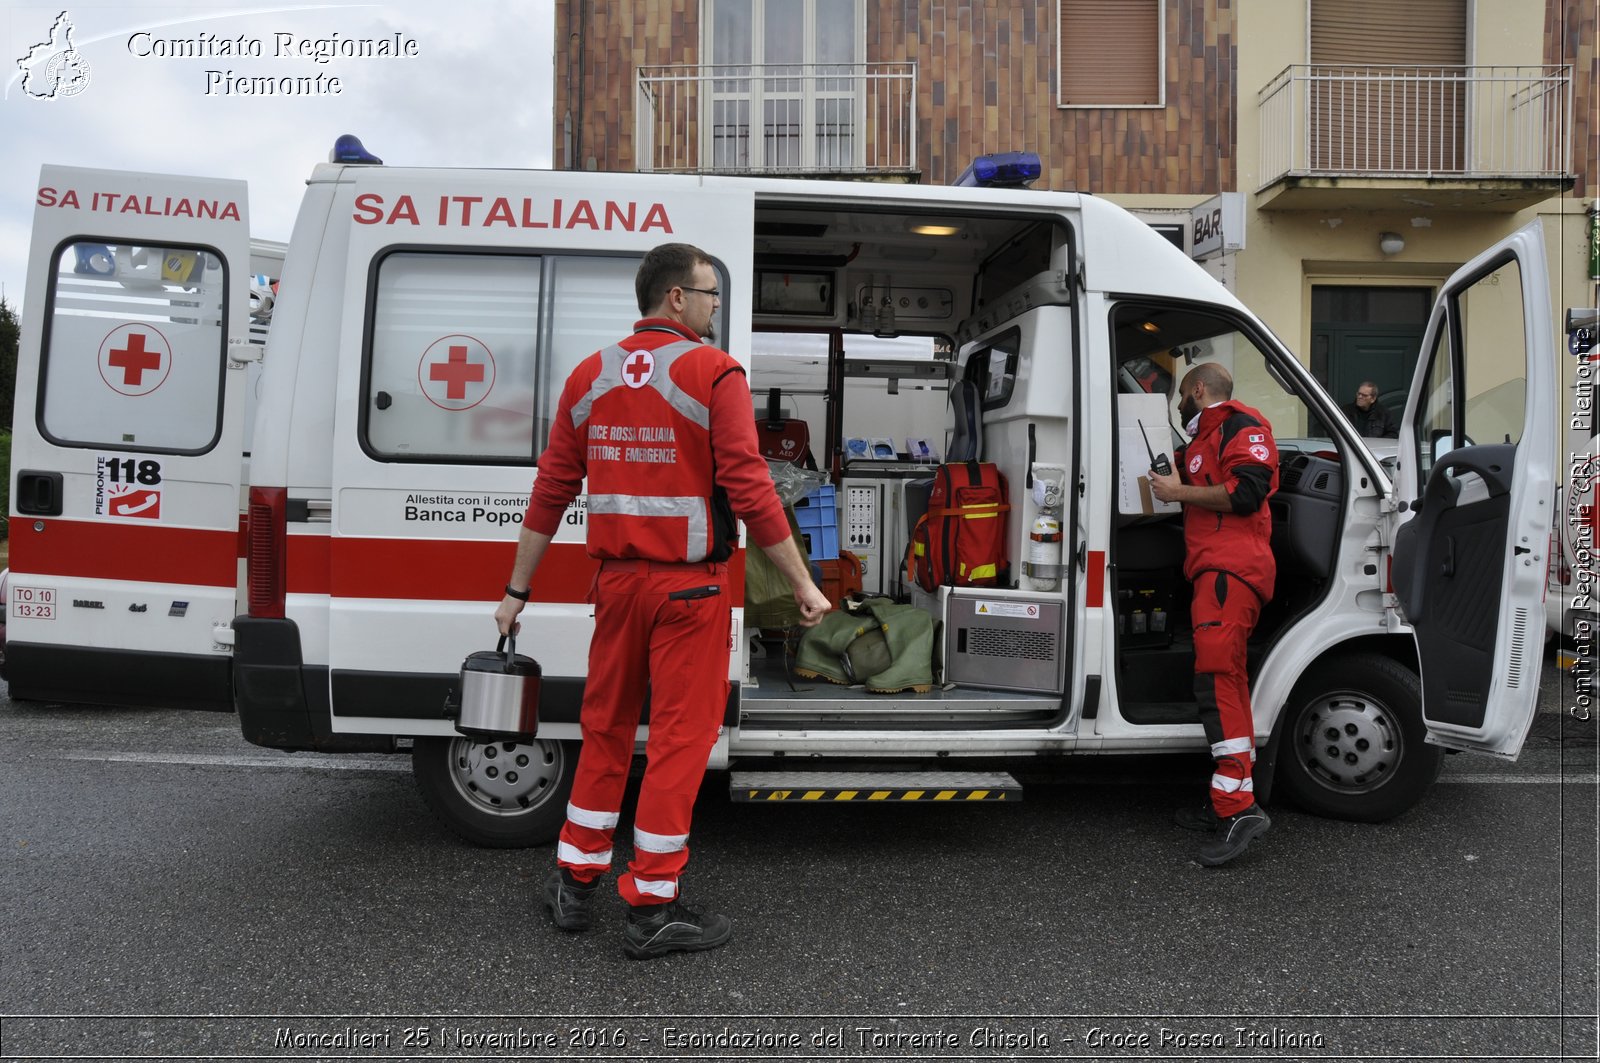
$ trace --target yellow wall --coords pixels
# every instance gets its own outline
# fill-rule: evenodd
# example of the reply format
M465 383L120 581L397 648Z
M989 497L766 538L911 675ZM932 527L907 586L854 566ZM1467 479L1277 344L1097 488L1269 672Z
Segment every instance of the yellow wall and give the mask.
M1587 277L1586 202L1568 194L1516 213L1442 210L1424 207L1390 211L1259 210L1256 192L1261 182L1258 92L1290 64L1307 62L1307 5L1305 0L1236 0L1238 56L1238 188L1246 197L1246 249L1234 256L1232 289L1302 360L1309 363L1311 289L1314 284L1421 285L1437 287L1462 263L1536 217L1543 219L1552 293L1551 314L1562 393L1557 404L1567 420L1575 364L1565 352L1564 308L1597 305L1596 287ZM1474 64L1531 66L1543 63L1544 22L1542 7L1525 0L1474 0L1470 49ZM1192 207L1206 197L1108 195L1123 206L1148 210ZM1403 252L1385 257L1377 247L1380 233L1396 231L1406 240Z

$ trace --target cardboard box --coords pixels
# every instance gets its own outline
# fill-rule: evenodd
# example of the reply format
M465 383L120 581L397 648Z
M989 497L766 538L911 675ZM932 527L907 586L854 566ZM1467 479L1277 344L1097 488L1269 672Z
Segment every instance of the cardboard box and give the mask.
M1157 501L1151 493L1148 478L1151 448L1158 454L1164 453L1175 462L1172 452L1167 397L1157 394L1118 394L1119 513L1131 515L1175 514L1181 512L1180 504Z

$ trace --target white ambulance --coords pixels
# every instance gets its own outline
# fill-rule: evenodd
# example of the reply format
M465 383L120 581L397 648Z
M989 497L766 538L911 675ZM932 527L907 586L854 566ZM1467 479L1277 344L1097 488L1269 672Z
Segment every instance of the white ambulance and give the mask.
M188 178L46 169L41 180L25 328L37 341L18 376L9 669L19 678L76 649L74 673L38 685L132 683L138 648L123 632L182 628L193 641L159 658L163 668L229 662L240 727L252 743L289 750L410 752L425 797L455 831L483 845L533 845L558 831L574 769L587 646L594 636L582 504L573 506L535 583L517 647L544 665L540 734L528 743L484 743L458 735L443 710L465 655L494 645L493 613L563 380L578 360L630 330L637 259L661 241L690 241L715 256L724 305L716 339L737 358L803 345L827 365L820 394L787 396L753 369L754 416L801 415L834 497L807 532L814 561L843 548L865 559L865 589L914 602L940 622L942 682L926 693L879 694L792 676L782 644L736 619L725 726L712 758L737 800L1016 799L1006 765L1070 755L1205 749L1193 702L1181 517L1151 498L1140 474L1175 442L1172 383L1200 360L1229 366L1239 399L1265 412L1282 444L1281 487L1271 501L1278 580L1249 652L1262 782L1319 814L1378 821L1410 808L1434 781L1445 747L1515 757L1534 713L1552 488L1555 359L1542 232L1530 226L1466 264L1440 293L1408 406L1394 483L1303 366L1235 297L1159 235L1120 208L1088 195L1017 189L624 174L387 167L355 153L313 169L285 260L262 372L249 474L247 605L232 616L240 423L227 386L246 347L244 188ZM908 587L898 563L939 459L982 457L1007 477L1010 572L999 587ZM95 301L78 290L78 257L98 246L192 249L221 267L217 284ZM943 393L903 440L895 410ZM927 359L883 357L885 343L913 336L926 344ZM1060 522L1061 547L1029 540L1040 517Z
M264 343L286 245L249 236L246 182L48 167L41 170L18 363L11 463L10 566L5 578L6 654L1 670L13 698L232 709L230 651L219 638L244 600L243 494Z

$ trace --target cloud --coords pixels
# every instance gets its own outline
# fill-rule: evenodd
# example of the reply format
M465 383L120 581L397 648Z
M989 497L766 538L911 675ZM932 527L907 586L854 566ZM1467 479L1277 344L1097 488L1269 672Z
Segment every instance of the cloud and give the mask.
M249 181L253 234L287 241L306 177L341 133L353 132L390 165L548 167L551 161L553 0L440 3L435 0L394 0L385 3L269 5L234 2L205 5L130 4L66 9L73 20L73 43L88 65L90 82L74 97L34 100L22 93L16 61L49 35L63 4L11 6L4 29L5 95L0 101L0 127L10 165L0 170L0 283L13 306L33 296L25 287L27 245L40 165L47 163L105 169L237 178ZM410 58L280 55L280 33L317 48L363 40L414 39L417 55ZM316 79L339 78L339 94L253 95L238 90L253 79ZM259 44L260 54L224 54L240 39Z

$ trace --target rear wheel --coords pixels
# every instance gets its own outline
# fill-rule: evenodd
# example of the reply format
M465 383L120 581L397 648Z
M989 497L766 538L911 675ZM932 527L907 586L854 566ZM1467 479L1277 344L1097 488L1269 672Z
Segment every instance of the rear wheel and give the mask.
M563 823L577 765L578 743L534 739L529 742L480 742L460 736L416 738L413 751L413 772L426 803L455 834L484 847L519 848L554 842Z
M1444 750L1426 744L1418 676L1390 658L1362 652L1324 661L1307 671L1292 693L1279 734L1278 782L1296 803L1315 814L1354 821L1379 822L1393 818L1416 804L1440 774Z

